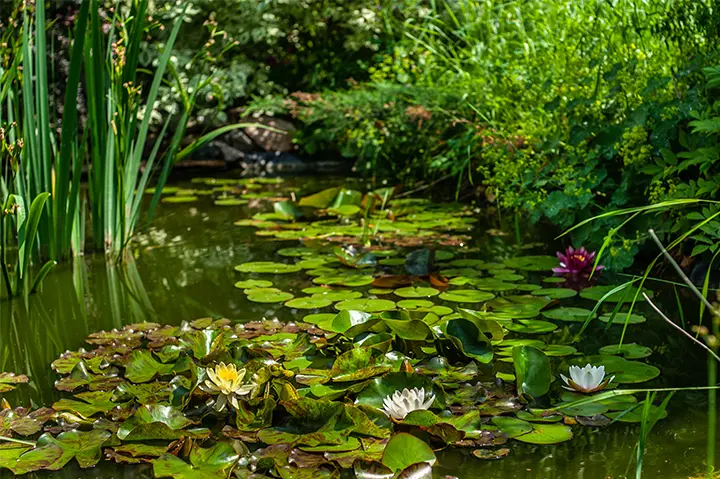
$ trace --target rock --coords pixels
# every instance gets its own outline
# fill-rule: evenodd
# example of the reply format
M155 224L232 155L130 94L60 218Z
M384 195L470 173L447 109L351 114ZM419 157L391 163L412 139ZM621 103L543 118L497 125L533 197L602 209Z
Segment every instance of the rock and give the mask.
M233 148L240 151L245 152L251 151L255 149L255 145L252 139L240 129L234 129L219 137L218 139Z
M261 124L278 130L282 130L282 133L272 131L258 127L248 127L244 129L245 134L259 147L268 152L289 152L293 150L292 138L296 129L292 123L283 119L266 116L262 116L257 118L250 118L245 121Z
M218 140L214 140L209 144L216 148L220 153L220 157L227 163L235 163L239 162L243 160L245 156L245 152L231 146L223 141Z

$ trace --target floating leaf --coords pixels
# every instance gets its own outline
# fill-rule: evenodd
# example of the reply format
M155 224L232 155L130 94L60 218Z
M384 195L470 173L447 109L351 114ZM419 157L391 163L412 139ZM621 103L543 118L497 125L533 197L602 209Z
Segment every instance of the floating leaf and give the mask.
M393 301L381 299L354 299L338 302L334 307L339 311L348 310L352 310L370 312L378 312L387 311L395 309L395 304Z
M550 319L573 322L583 322L590 318L595 316L592 311L584 308L570 307L561 307L542 312L542 314L545 318Z
M496 450L488 449L479 449L473 450L473 456L479 459L488 460L495 460L500 459L506 456L510 453L510 449L506 448L501 448Z
M513 417L501 416L496 416L492 418L492 423L499 427L500 431L506 434L510 438L514 438L532 431L533 429L533 425L521 419Z
M463 303L475 303L487 301L495 297L494 294L482 291L464 289L456 290L441 293L439 297L444 300L449 301Z
M192 435L187 431L183 429L194 423L191 420L184 416L180 410L171 406L166 406L158 404L143 405L138 409L132 417L124 422L117 431L117 435L119 439L129 441L158 440L162 439L167 440L174 440L183 436Z
M280 274L291 273L301 271L302 268L293 264L288 264L265 261L261 261L259 262L250 262L235 266L235 270L245 273L263 273Z
M0 393L11 391L15 388L17 384L27 383L29 379L26 375L18 375L13 373L7 372L0 372Z
M183 479L205 479L229 477L231 471L237 463L239 455L229 443L218 442L207 450L196 446L190 450L190 465L173 454L164 454L153 461L153 470L155 477L169 477Z
M558 258L551 256L524 256L522 257L512 258L504 260L504 264L509 267L515 269L529 271L551 271L553 267L558 266Z
M332 305L332 300L320 297L302 297L293 299L289 301L285 302L285 306L288 307L298 309L318 309L326 307Z
M513 348L513 360L517 382L518 392L521 394L527 394L534 398L547 394L549 390L552 379L552 371L549 359L542 351L531 346L517 346Z
M396 307L407 309L431 308L436 305L432 301L421 299L407 299L396 302ZM452 312L452 310L449 311Z
M223 199L218 199L214 201L214 205L219 206L239 206L249 204L248 200L237 198L221 198Z
M279 290L271 291L260 291L256 290L249 290L254 292L248 294L247 299L253 302L264 303L278 303L285 302L293 298L293 294L285 292Z
M554 331L557 327L557 325L553 323L539 320L522 319L516 321L503 324L507 329L518 333L529 334L543 334Z
M549 424L535 423L532 431L515 438L522 442L541 445L555 444L570 440L573 436L571 428L567 426L559 424Z
M164 203L189 203L194 202L198 200L198 196L193 196L167 196L162 198L161 201Z
M304 213L296 206L294 202L288 201L282 201L273 203L273 207L275 214L284 219L293 220L303 217Z
M239 281L234 284L234 287L240 289L244 289L265 288L270 287L274 284L270 281L264 280L257 280L251 279L249 280Z
M598 352L603 355L619 355L629 359L639 359L647 357L652 354L652 350L648 347L640 345L636 343L627 343L620 345L618 344L608 345L601 347Z
M440 293L437 289L429 287L404 287L406 288L401 288L394 291L395 295L405 298L424 298L436 296Z
M606 313L600 316L599 320L605 323L609 323L612 318L612 324L619 324L624 325L627 321L627 324L639 324L645 322L646 318L642 315L633 313L629 315L625 312L619 312L613 316L613 313Z
M530 293L535 296L545 296L552 299L561 299L573 297L577 295L577 291L567 288L542 288L540 289L534 290Z
M636 296L638 302L644 302L643 294L638 294L638 288L632 286L628 286L604 299L604 302L611 303L616 303L620 302L625 303L630 303L634 301ZM602 299L605 295L617 287L618 286L594 286L583 290L579 295L583 298L598 301ZM643 288L643 293L646 293L651 299L653 296L653 292Z
M432 466L436 461L436 457L432 449L423 441L416 437L406 433L398 433L393 436L387 444L382 457L382 463L394 471L401 471L418 462L425 462Z
M325 288L321 288L325 290L321 292L314 291L316 292L311 293L313 298L317 298L326 299L332 302L355 299L362 298L362 293L358 291L346 290L332 290ZM308 291L302 290L306 293Z
M451 320L447 323L446 332L447 336L462 353L466 356L477 360L483 363L488 363L492 360L493 352L491 342L475 324L469 320L460 318Z

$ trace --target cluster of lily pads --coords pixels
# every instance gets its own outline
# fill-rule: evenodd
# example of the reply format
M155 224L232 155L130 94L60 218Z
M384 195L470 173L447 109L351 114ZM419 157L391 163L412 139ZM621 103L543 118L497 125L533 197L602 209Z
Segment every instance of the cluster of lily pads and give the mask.
M0 466L18 474L39 470L59 470L75 459L81 467L90 467L102 460L151 466L155 477L322 478L430 478L440 450L459 447L479 459L498 459L511 453L513 441L544 445L571 440L574 428L639 421L643 406L632 394L623 393L622 386L653 380L661 371L642 360L653 352L638 344L609 344L590 355L579 353L569 331L589 321L603 320L605 327L630 327L646 319L621 308L636 295L632 288L614 292L612 286L590 286L578 292L576 280L551 274L559 260L548 256L523 256L490 262L470 257L472 250L458 248L475 219L468 208L435 206L412 200L391 200L392 189L363 194L335 187L297 201L274 202L273 211L237 223L258 227L258 233L279 239L302 239L305 244L277 249L277 258L238 265L236 269L247 276L236 284L255 303L281 303L295 313L293 323L270 319L237 323L227 319L205 318L177 326L143 323L91 334L86 341L92 348L66 352L51 365L60 377L54 386L66 396L50 406L32 410L3 402L0 411ZM0 393L29 381L24 375L0 374ZM291 292L273 286L279 274L300 274ZM567 258L562 268L586 271L579 258ZM579 302L595 305L602 298L603 310L581 308Z

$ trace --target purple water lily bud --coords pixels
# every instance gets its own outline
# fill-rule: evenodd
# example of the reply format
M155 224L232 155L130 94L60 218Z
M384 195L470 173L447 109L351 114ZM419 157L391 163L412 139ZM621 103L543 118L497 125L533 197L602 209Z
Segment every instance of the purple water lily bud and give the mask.
M553 272L560 274L569 274L573 275L596 272L604 269L604 266L599 265L593 269L596 255L596 252L588 252L583 246L576 250L570 245L566 250L564 254L561 252L557 252L557 256L560 262L560 267L553 268Z

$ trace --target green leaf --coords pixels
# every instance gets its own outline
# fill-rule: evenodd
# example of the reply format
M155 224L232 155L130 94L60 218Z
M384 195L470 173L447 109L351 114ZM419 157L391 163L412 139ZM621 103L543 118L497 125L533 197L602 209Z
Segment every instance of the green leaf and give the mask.
M406 433L398 433L393 436L385 447L382 458L382 463L393 471L402 471L410 466L419 462L424 462L433 465L436 461L436 457L432 449L428 444L414 436Z
M517 440L526 443L542 445L555 444L570 440L573 436L571 428L567 426L560 424L534 423L533 426L533 431L516 437Z
M495 297L494 294L482 291L465 289L442 292L439 297L444 300L453 302L466 303L477 303L489 300Z
M447 324L446 334L449 338L462 354L486 364L492 362L493 351L491 342L475 324L469 320L462 318L450 320Z
M174 440L184 436L192 436L192 434L184 428L193 424L191 420L184 416L180 410L174 407L157 404L142 405L132 417L125 421L117 431L117 437L124 441L165 440Z
M102 430L83 431L74 430L63 432L55 438L49 434L43 434L38 440L37 447L41 448L52 445L59 447L62 451L62 455L54 462L50 465L43 468L51 470L59 470L75 457L81 468L86 468L95 466L102 456L101 446L111 438L112 434L108 431Z
M173 454L164 454L153 461L153 470L155 477L168 477L184 479L216 479L229 477L231 471L239 460L239 456L230 443L219 442L207 449L194 446L190 453L190 465Z
M521 394L527 394L534 398L540 397L548 392L552 381L552 372L550 362L547 356L540 350L531 346L517 346L513 348L513 360L517 382L518 392Z

